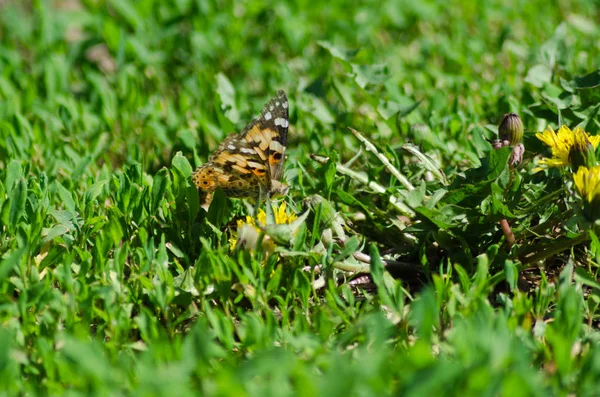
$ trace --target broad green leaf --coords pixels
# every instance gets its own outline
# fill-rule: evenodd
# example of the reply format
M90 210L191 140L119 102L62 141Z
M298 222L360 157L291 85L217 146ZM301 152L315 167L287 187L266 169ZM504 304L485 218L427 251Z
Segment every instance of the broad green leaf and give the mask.
M73 214L77 213L76 209L76 205L71 192L64 187L58 180L55 183L56 190L60 198L60 200L66 209Z
M222 226L227 219L229 212L229 202L222 189L218 188L213 194L213 198L208 210L208 222L213 225L218 229Z
M448 218L441 212L437 210L428 208L423 206L415 208L416 212L422 215L437 226L442 229L448 229L453 225Z
M166 189L170 185L170 181L168 177L168 170L165 168L163 168L154 176L152 184L152 205L151 210L153 214L156 211L164 197Z
M25 179L21 178L15 181L14 187L10 193L9 196L10 207L9 212L9 224L13 230L16 228L20 220L24 215L27 196L27 185Z
M19 161L15 160L11 160L8 164L6 171L6 178L5 183L6 189L10 192L13 188L16 181L23 177L23 170L21 165Z
M183 176L187 179L191 177L193 169L188 160L184 157L179 150L173 158L172 162L172 166L178 170L181 174Z
M492 180L498 178L503 171L507 168L508 164L508 160L512 152L512 148L509 147L505 147L497 150L491 150L489 158L489 166L487 176L487 180Z
M525 78L525 82L529 83L536 87L540 88L544 86L544 84L550 83L552 75L551 70L546 65L542 64L538 64L529 69Z

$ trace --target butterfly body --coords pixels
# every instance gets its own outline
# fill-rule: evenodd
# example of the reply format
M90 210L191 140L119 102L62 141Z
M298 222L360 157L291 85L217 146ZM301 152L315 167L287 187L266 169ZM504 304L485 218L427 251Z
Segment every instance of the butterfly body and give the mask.
M213 193L219 186L227 196L239 198L254 198L263 197L268 194L274 195L284 193L288 187L279 181L283 173L283 167L289 123L288 101L285 92L280 90L262 109L259 116L253 120L238 134L228 136L210 157L207 163L198 168L192 175L192 180L196 187L206 193Z

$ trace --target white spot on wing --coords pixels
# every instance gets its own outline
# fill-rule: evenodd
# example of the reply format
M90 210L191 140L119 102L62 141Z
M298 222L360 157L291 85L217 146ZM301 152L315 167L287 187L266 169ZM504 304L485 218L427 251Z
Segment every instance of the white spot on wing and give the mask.
M283 153L285 150L285 146L283 146L280 142L276 141L271 141L269 146L270 150L277 152Z
M286 109L288 108L288 103L287 101L282 103L282 107Z
M247 163L249 167L256 169L263 169L265 168L264 165L256 162L250 161L247 162Z
M280 126L284 128L287 128L289 125L289 123L287 119L283 118L276 118L274 121L274 122L276 126Z
M241 148L240 150L242 153L251 154L255 153L254 149L248 148Z
M274 107L272 104L269 109L271 111L275 110L274 109Z
M270 112L267 112L266 114L265 112L264 119L268 121L269 120L273 117L272 116Z
M235 146L230 144L227 148L230 150L232 150L232 151L236 149L236 148Z
M278 100L275 104L276 107L279 107L280 106L280 102Z

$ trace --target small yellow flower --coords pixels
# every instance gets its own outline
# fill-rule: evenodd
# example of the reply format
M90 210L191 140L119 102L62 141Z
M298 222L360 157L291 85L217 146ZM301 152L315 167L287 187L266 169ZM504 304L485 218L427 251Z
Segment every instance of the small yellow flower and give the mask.
M237 233L234 233L229 240L230 246L232 250L236 247L238 241L238 237L242 235L243 230L247 235L252 234L252 230L247 226L251 226L254 230L257 238L261 231L257 224L257 223L263 226L267 224L267 218L266 213L263 209L259 209L257 215L256 220L250 216L246 216L245 221L241 219L237 221ZM274 209L275 224L290 224L297 219L297 215L293 212L288 214L286 210L286 203L282 202L279 208Z
M576 148L581 148L591 144L594 150L600 145L600 136L591 136L581 128L577 127L573 130L566 126L562 126L556 133L551 127L547 127L545 131L541 133L537 133L535 136L552 149L552 158L540 160L540 164L549 167L560 167L573 165L571 160L572 150L576 145Z
M297 219L297 215L293 212L288 215L286 211L286 203L283 201L279 208L274 211L274 213L276 224L289 224L293 222L293 221ZM262 212L264 220L263 224L266 224L266 214L263 210ZM259 211L259 218L261 215L261 211Z
M584 204L584 213L589 219L593 221L599 218L600 212L600 166L595 166L590 168L580 167L573 177L575 186L583 200Z

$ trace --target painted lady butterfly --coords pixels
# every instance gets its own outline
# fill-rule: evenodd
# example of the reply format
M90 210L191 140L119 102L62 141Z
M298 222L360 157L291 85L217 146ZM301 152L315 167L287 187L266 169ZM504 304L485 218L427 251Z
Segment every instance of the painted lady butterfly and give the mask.
M267 195L281 195L287 192L288 186L280 182L283 171L284 160L289 122L288 113L289 104L285 92L280 90L262 109L259 116L253 120L238 134L228 136L219 146L209 159L207 163L198 168L192 175L192 181L198 189L210 195L219 187L230 197L245 198L263 198Z

